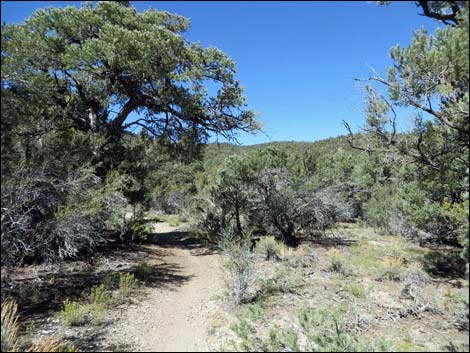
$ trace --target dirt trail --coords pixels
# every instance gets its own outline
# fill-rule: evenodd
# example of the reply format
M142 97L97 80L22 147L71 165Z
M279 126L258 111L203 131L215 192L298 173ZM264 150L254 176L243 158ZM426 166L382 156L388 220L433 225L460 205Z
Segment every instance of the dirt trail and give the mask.
M208 342L208 331L211 320L217 310L215 299L221 288L220 284L221 280L218 268L218 254L196 243L189 238L187 233L177 227L172 227L165 223L156 223L152 244L145 247L158 254L159 264L151 264L156 270L163 269L153 287L148 289L146 297L122 311L122 315L110 334L115 337L115 341L124 344L129 344L135 349L146 351L159 351L163 352L178 351L188 352L193 351L206 351L210 349Z

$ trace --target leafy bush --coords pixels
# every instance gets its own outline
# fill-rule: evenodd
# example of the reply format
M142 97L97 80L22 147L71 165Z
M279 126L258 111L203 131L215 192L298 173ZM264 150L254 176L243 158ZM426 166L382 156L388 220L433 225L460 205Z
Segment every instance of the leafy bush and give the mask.
M299 351L299 341L298 334L291 328L283 328L276 326L271 328L269 332L269 338L268 343L269 351L273 352L294 351Z
M213 178L201 186L193 206L193 215L196 220L197 229L204 229L216 236L223 230L233 228L239 235L248 229L255 229L260 234L271 234L287 243L297 243L297 237L322 235L327 228L336 222L339 214L339 208L327 197L325 192L320 192L310 185L305 178L299 178L292 169L287 167L287 156L284 152L274 149L264 149L242 156L229 156L224 162Z
M89 311L89 306L73 301L69 301L68 299L63 303L63 307L60 313L60 316L65 326L78 326L84 324L87 320L86 316Z
M237 318L241 320L246 318L252 321L257 321L261 320L264 314L263 312L263 308L260 303L256 302L257 303L251 303L239 306L235 314Z
M235 332L241 341L239 345L235 345L236 351L251 352L260 352L267 351L266 346L263 342L256 338L256 333L257 333L256 329L252 323L245 319L241 319L236 323L231 326L232 331Z
M459 291L456 293L448 293L448 304L446 305L449 312L453 318L455 326L459 329L469 331L469 307L470 309L469 300L469 295L468 291Z

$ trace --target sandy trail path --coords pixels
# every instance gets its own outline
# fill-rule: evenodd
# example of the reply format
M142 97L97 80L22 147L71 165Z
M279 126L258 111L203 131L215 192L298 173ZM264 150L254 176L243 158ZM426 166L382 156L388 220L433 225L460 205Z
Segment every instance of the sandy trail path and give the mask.
M154 286L147 289L145 299L124 309L117 324L112 330L112 335L141 351L172 352L170 351L197 352L209 350L208 330L212 319L217 312L216 296L221 290L221 277L219 271L218 261L220 255L196 243L180 228L171 226L164 222L155 224L155 234L150 245L146 245L147 249L158 255L159 263L150 263L159 271L159 280L155 281Z

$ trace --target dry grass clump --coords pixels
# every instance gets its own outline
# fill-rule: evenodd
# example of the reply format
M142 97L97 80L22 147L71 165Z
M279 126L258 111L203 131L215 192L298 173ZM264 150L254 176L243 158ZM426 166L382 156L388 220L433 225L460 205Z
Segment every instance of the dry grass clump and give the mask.
M17 311L17 304L13 300L7 299L1 302L1 352L16 351L18 347L18 331L19 329Z
M402 273L405 268L404 259L398 256L388 256L381 260L378 264L377 268L375 269L376 275L376 280L381 281L387 280L392 281L397 281L395 282L401 281L402 277Z

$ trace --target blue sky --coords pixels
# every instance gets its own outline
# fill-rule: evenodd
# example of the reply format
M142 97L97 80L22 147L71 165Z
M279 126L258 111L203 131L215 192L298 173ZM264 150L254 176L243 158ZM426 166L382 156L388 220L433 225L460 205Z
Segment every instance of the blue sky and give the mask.
M396 44L409 45L413 30L423 26L433 32L438 23L418 15L419 9L411 2L397 2L387 6L379 6L372 2L293 2L225 2L131 1L139 11L151 8L165 10L183 15L191 19L191 27L186 36L188 40L218 47L226 53L236 62L237 77L245 88L249 107L258 112L266 134L251 135L242 133L238 139L243 145L273 141L313 141L347 133L341 123L344 118L354 127L363 123L363 92L354 77L368 77L371 66L382 74L391 63L388 54L390 48ZM20 22L27 18L35 9L50 6L80 5L81 1L15 1L9 2L1 1L1 21L7 23Z

